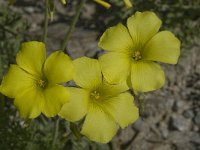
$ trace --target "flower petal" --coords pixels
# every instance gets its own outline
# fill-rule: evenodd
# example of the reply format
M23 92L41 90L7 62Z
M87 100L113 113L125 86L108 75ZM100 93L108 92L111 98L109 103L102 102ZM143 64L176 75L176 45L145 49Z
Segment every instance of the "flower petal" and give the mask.
M162 23L160 19L157 17L155 13L148 11L144 12L136 12L135 15L132 16L128 18L127 24L129 31L129 32L131 35L134 43L136 42L138 44L142 46L155 35L158 31Z
M120 23L119 24L113 27L111 27L105 31L103 35L102 35L98 44L102 49L110 51L114 51L130 53L131 50L133 46L133 42L129 33L126 27Z
M70 92L70 96L69 100L70 100L69 102L64 104L60 112L59 111L59 116L60 116L66 119L66 120L73 121L71 122L77 121L84 117L87 112L89 97L89 92L83 89L77 88L70 87L72 88L68 88L69 92Z
M40 115L44 101L44 98L42 93L41 90L35 89L37 88L31 87L33 88L26 89L25 91L21 92L17 95L15 100L14 101L15 106L18 108L20 113L21 117L26 118L35 118Z
M30 41L32 42L26 42L22 44L21 49L18 53L16 57L16 61L19 66L31 74L36 75L39 77L43 76L42 75L42 67L44 62L46 58L46 51L44 43L35 41Z
M47 59L44 66L44 71L45 75L50 83L53 84L57 83L66 82L70 80L72 80L74 72L74 67L72 62L70 58L65 54L61 51L57 51L53 53L52 53Z
M142 58L145 60L150 60L163 62L165 63L176 64L180 55L180 42L171 32L167 31L163 31L158 33L147 43L144 50L142 53Z
M53 117L58 114L62 107L67 101L68 103L69 97L69 92L66 87L59 85L55 85L57 86L52 86L47 88L46 90L45 88L44 94L45 100L42 112L48 117Z
M73 61L74 62L75 70L74 81L75 81L77 85L86 89L93 90L97 88L101 83L102 85L102 76L100 66L98 60L93 59L85 57L81 57Z
M105 54L100 57L99 56L99 60L104 77L109 83L113 84L117 84L121 82L124 82L127 78L130 73L130 67L131 61L130 56L120 53L110 52Z
M149 61L133 61L132 65L131 76L131 80L133 88L136 92L146 92L155 90L160 88L164 85L165 81L165 77L164 72L160 66L160 65L157 64L153 62Z
M118 84L110 84L105 80L104 80L102 85L99 87L98 91L99 91L102 98L103 99L108 99L108 98L116 96L123 92L127 91L129 88L127 84L127 82L123 82Z
M0 92L7 96L11 98L15 98L17 94L21 93L21 91L25 91L23 90L33 87L35 85L35 81L33 76L27 73L16 65L11 65L7 73L3 78L0 88Z
M123 93L115 97L108 99L105 103L103 107L112 115L116 122L118 122L121 127L124 128L130 124L136 121L137 118L138 120L139 114L138 108L135 105L133 101L134 100L133 95L132 97L130 93Z
M90 139L90 140L102 143L108 143L113 137L116 133L118 129L118 127L114 120L99 107L91 103L89 111L84 122L83 127L81 131L81 133Z

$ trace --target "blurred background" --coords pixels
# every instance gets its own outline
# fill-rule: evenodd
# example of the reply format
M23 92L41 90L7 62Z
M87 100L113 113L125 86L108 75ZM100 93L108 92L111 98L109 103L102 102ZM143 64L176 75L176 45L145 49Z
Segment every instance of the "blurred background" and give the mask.
M49 119L41 116L34 120L25 120L21 119L18 112L13 104L13 100L0 94L0 150L51 150L54 141L54 149L59 150L200 150L200 0L132 0L134 8L126 9L122 0L108 0L112 5L110 10L98 5L92 0L88 0L81 12L79 20L68 44L68 54L74 59L78 57L85 56L96 58L103 52L97 45L98 40L106 28L115 25L119 22L126 22L127 18L137 11L153 10L162 19L163 23L161 30L171 30L182 42L180 61L177 65L162 65L166 73L166 83L164 87L158 91L145 94L144 104L145 103L144 114L133 124L123 130L119 130L117 134L110 143L102 145L90 141L85 138L80 139L72 135L68 136L70 128L69 124L65 121L61 119L58 125L57 117ZM0 0L0 81L10 64L15 63L15 56L19 48L21 42L33 40L40 40L43 33L44 11L44 1L28 0L16 0L15 5L8 5L8 0ZM55 5L54 20L49 22L49 27L47 41L47 49L48 53L58 50L63 39L70 22L76 11L76 7L80 0L68 0L68 5L64 6L60 3L60 0L55 0ZM55 141L55 127L59 126L58 133Z

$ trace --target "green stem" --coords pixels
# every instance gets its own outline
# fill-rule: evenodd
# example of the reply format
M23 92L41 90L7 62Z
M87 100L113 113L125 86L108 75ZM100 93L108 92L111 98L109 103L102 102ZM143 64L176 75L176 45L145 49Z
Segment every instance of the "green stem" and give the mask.
M0 92L0 116L3 117L4 112L4 108L5 104L4 101L4 97Z
M45 44L46 41L48 29L48 21L49 17L48 10L48 0L45 0L45 7L44 20L44 24L43 35L42 40Z
M46 119L43 115L39 116L41 117L41 120L44 126L48 124L47 120Z
M145 97L144 93L141 93L141 94L138 99L139 99L139 110L140 116L143 116L144 110L144 101Z
M55 125L55 130L52 144L52 149L55 149L55 144L57 140L59 129L59 125L60 119L58 118Z
M81 136L78 125L74 123L70 122L70 129L74 136L78 139L82 138L81 137Z
M73 18L68 29L63 41L61 45L61 50L63 50L66 54L67 52L65 49L65 48L68 42L72 32L73 31L75 27L77 22L80 15L81 10L83 7L86 0L81 0L81 1L76 10L76 13Z

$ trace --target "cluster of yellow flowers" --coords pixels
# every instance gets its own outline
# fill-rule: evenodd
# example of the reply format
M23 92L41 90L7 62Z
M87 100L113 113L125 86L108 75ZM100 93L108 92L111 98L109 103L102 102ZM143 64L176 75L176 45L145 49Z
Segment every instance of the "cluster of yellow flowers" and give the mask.
M127 27L121 24L121 23L106 30L99 42L100 47L108 52L102 55L99 59L95 59L84 57L79 58L72 61L68 56L61 51L57 51L53 53L46 59L46 54L45 45L41 42L34 41L23 43L16 57L17 65L11 65L7 73L3 78L0 88L0 92L9 97L14 99L14 103L23 118L36 118L42 113L49 118L58 115L67 120L73 122L77 121L85 117L81 133L91 140L102 143L106 143L110 141L116 133L119 127L124 128L135 121L139 116L138 109L133 100L133 96L127 90L131 88L137 92L146 92L158 89L164 85L165 79L164 73L159 64L154 62L157 61L172 64L176 64L180 53L180 42L170 31L164 31L158 32L161 25L161 20L152 12L136 12L136 14L127 19ZM64 83L74 79L78 87L65 87Z

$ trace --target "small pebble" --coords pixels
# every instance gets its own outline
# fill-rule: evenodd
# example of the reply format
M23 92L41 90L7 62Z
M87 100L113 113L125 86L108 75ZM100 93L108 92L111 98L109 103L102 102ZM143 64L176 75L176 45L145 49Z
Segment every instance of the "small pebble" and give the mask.
M183 101L179 100L175 101L175 102L172 109L177 112L179 110L183 108L185 104L184 103Z
M198 113L197 111L196 117L195 115L194 121L196 125L200 126L200 111Z
M140 131L143 129L144 121L140 118L134 123L133 127L135 130Z
M192 119L194 116L194 114L192 110L186 110L183 112L183 116L188 119Z
M185 131L190 130L191 126L191 124L190 120L185 119L183 116L173 116L170 121L170 128L174 130Z

